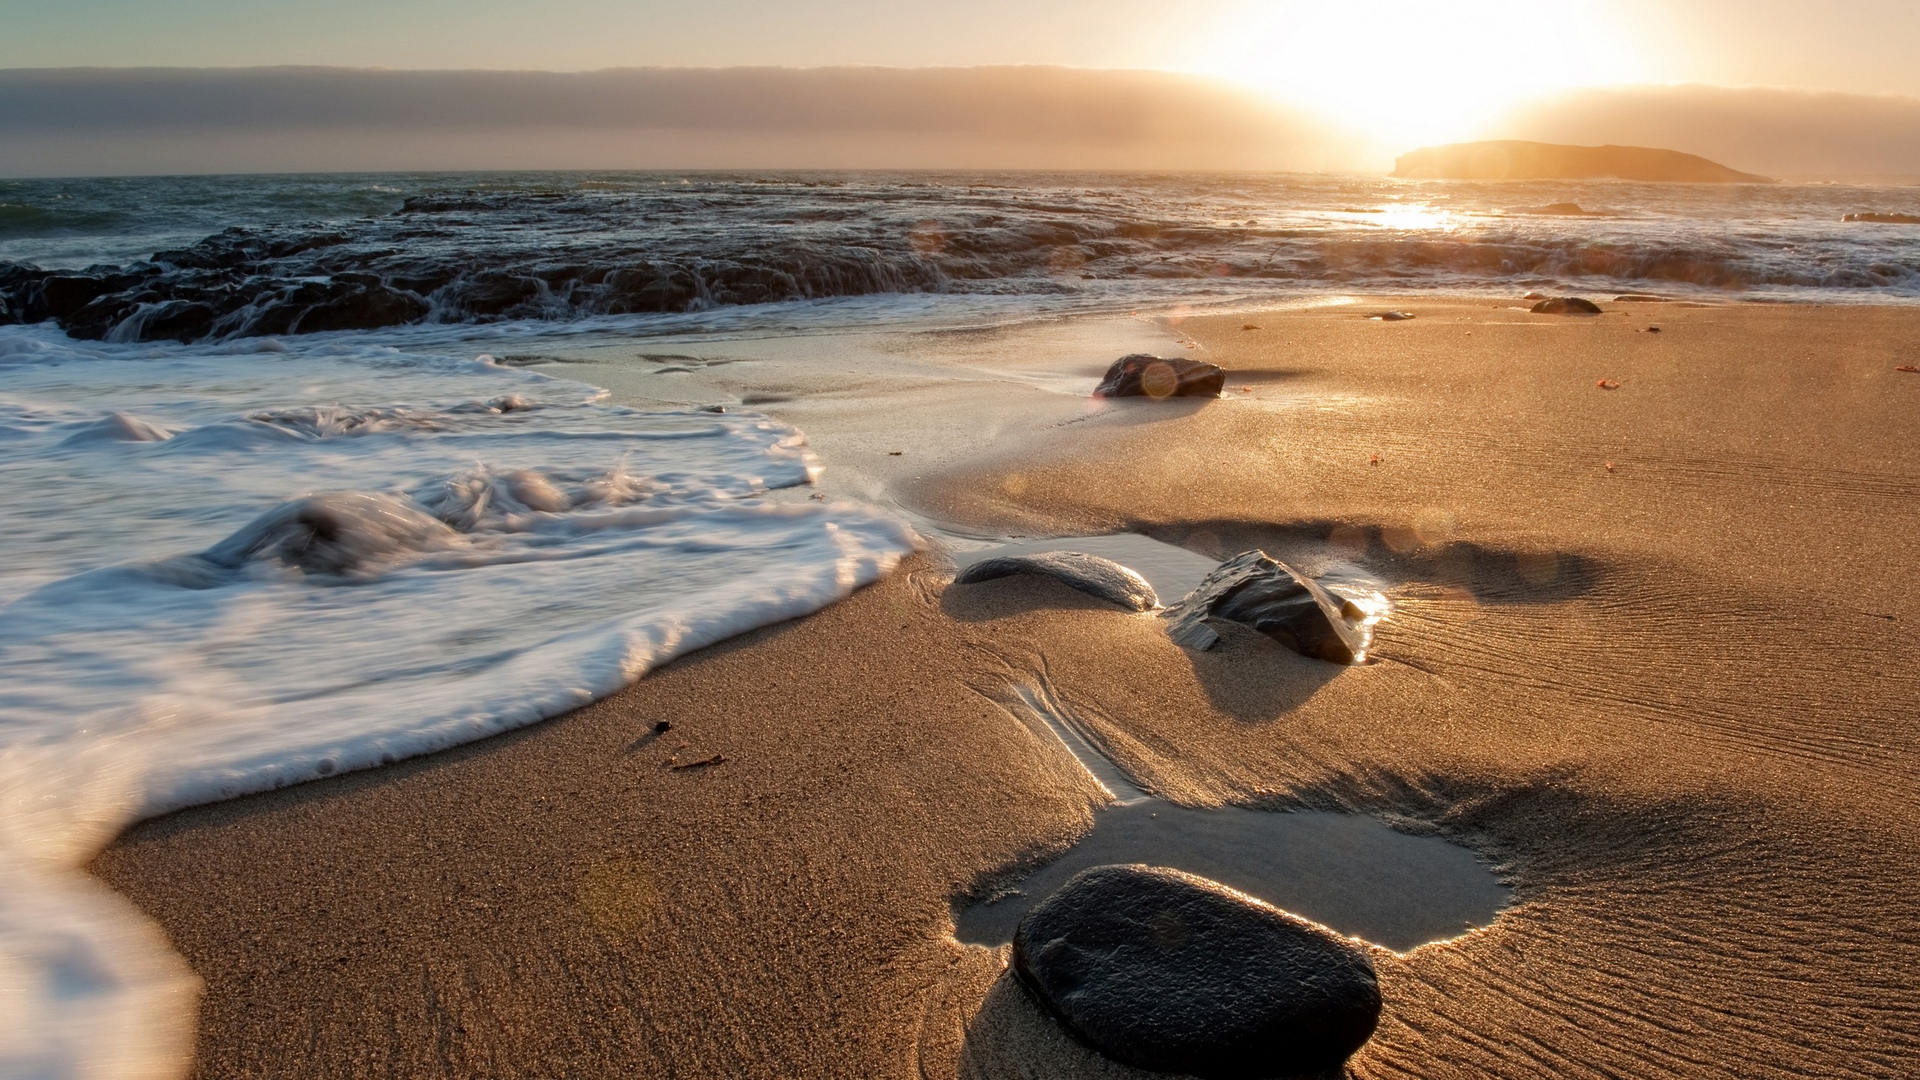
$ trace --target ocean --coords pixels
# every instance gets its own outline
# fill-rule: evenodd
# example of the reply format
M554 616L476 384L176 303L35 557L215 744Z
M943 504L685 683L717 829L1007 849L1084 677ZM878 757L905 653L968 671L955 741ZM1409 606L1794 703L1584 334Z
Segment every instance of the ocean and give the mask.
M527 724L607 694L669 658L751 628L810 613L886 573L919 542L910 525L881 507L800 497L816 475L803 432L735 404L651 412L610 404L599 388L521 367L516 357L583 336L790 335L873 327L964 326L1073 315L1274 304L1344 294L1656 293L1681 299L1845 303L1920 303L1920 223L1844 221L1846 214L1920 215L1920 188L1405 182L1364 177L786 174L504 174L150 178L0 182L0 483L10 495L0 540L0 1074L133 1076L166 1039L145 1021L178 986L127 946L129 914L76 869L113 831L145 815L396 761Z

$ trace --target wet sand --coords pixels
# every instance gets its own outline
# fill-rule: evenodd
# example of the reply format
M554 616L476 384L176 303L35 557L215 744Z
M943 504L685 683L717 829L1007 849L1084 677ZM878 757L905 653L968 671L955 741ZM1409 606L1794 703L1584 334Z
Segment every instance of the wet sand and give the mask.
M1119 403L1095 411L1038 377L880 386L891 436L946 408L1001 418L992 439L962 419L892 453L860 430L858 395L793 396L762 406L814 432L830 470L843 449L864 494L976 537L1136 530L1218 558L1255 545L1306 564L1353 563L1386 584L1396 606L1366 667L1333 668L1238 631L1206 654L1173 647L1157 624L1051 583L1018 578L954 588L938 551L826 612L687 656L612 698L532 729L414 762L174 815L133 828L92 865L158 923L204 982L196 1076L1137 1076L1076 1047L1001 973L1004 953L951 938L954 899L978 894L1089 830L1101 793L1085 771L995 702L1009 685L1044 683L1134 780L1173 803L1359 811L1467 844L1502 871L1514 901L1490 928L1403 955L1376 953L1387 1009L1353 1076L1903 1076L1920 1056L1920 664L1919 376L1893 370L1920 357L1920 316L1898 309L1632 304L1593 318L1541 317L1491 302L1390 298L1355 306L1179 320L1171 343L1229 369L1228 398L1212 403ZM1078 375L1111 359L1044 349L1045 329L983 335L976 350ZM1392 306L1420 315L1394 324L1360 317Z

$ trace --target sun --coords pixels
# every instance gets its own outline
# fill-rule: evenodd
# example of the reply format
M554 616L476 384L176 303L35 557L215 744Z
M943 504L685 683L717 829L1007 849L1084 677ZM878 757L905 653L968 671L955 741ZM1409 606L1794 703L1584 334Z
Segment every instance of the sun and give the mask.
M1240 0L1222 11L1190 43L1185 68L1239 82L1306 107L1372 141L1404 148L1481 137L1503 113L1528 99L1577 86L1629 82L1642 78L1639 55L1616 11L1596 2L1537 3L1514 0L1375 0L1363 3Z

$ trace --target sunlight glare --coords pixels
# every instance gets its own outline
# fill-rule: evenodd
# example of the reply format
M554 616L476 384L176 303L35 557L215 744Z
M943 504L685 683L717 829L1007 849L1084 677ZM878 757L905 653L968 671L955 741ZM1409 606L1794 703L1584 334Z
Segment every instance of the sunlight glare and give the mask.
M1420 145L1487 137L1489 126L1506 111L1532 97L1577 86L1629 82L1643 77L1641 61L1616 13L1591 0L1546 4L1501 0L1378 0L1362 4L1315 3L1298 0L1244 0L1228 5L1195 34L1185 68L1243 83L1314 111L1368 139L1406 151Z

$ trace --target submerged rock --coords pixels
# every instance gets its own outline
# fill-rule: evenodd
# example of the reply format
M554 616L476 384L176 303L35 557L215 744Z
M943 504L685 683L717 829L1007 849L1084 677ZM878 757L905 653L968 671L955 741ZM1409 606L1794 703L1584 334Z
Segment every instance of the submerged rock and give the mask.
M1163 614L1170 620L1169 635L1182 646L1206 651L1219 641L1218 634L1205 624L1208 618L1220 618L1248 625L1299 654L1340 664L1352 664L1365 655L1367 639L1359 609L1261 551L1247 551L1222 564L1193 591Z
M1541 300L1530 309L1533 313L1550 314L1602 314L1601 309L1591 301L1578 297L1554 297Z
M1142 576L1126 566L1105 558L1074 551L1055 551L1033 554L990 558L965 567L955 578L956 584L970 584L1021 574L1035 574L1051 577L1082 592L1136 611L1149 611L1159 604L1155 590Z
M1370 1038L1383 1003L1373 967L1361 947L1331 931L1199 877L1167 869L1133 865L1096 867L1083 872L1029 912L1015 933L1011 960L1016 976L1073 1035L1102 1053L1137 1068L1232 1080L1320 1074L1337 1068Z
M1121 358L1112 365L1093 395L1102 398L1144 396L1158 399L1181 396L1220 397L1225 381L1225 372L1214 364L1183 358L1162 358L1146 354L1134 354Z

